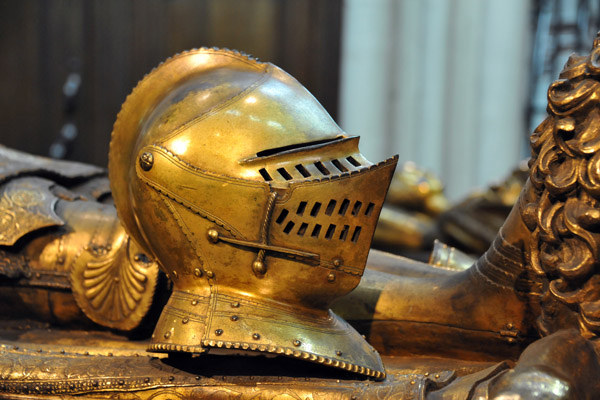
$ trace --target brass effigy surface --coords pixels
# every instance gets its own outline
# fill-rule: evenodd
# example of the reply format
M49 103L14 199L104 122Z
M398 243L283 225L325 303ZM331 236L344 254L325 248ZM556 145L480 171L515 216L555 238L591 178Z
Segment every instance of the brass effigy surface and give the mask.
M0 303L3 307L0 335L0 398L216 399L506 399L515 398L594 399L600 391L598 285L600 118L598 103L600 88L600 37L588 56L570 58L560 78L549 89L549 117L533 133L529 176L515 205L485 253L471 263L470 257L440 243L429 264L368 250L397 159L372 164L359 153L356 138L344 134L303 87L277 67L228 50L200 49L174 56L144 78L126 101L115 125L111 147L110 176L116 209L111 202L102 170L70 163L57 163L0 148L0 199L3 212L0 252ZM469 241L477 238L467 223L456 224L458 214L474 216L484 200L453 214L449 226ZM422 198L428 213L441 213L447 208L435 192ZM501 204L514 193L510 184L506 191L492 190L490 204Z

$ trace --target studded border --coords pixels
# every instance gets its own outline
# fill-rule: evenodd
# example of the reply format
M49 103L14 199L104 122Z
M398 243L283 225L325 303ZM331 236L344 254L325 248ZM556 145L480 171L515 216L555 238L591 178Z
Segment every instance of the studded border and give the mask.
M270 346L262 344L242 342L219 341L211 340L202 340L202 346L192 346L168 344L152 344L148 347L148 351L165 352L179 351L197 353L204 353L208 351L210 347L215 348L238 349L269 353L283 355L293 357L320 364L331 366L374 378L376 380L382 380L386 378L386 371L379 371L343 361L331 358L321 356L311 353L290 348L278 346Z

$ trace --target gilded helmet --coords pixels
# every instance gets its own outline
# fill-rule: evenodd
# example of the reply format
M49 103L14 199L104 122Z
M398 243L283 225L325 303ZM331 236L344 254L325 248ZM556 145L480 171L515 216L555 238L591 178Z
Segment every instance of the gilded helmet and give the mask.
M173 282L173 292L158 321L150 347L150 351L203 353L212 349L263 352L291 356L340 368L381 379L386 375L379 355L357 332L328 308L331 302L355 289L362 276L375 227L397 160L393 158L377 164L369 163L358 150L358 137L346 135L305 88L280 68L231 50L201 49L182 53L164 62L139 82L122 107L113 130L109 161L111 183L117 209L128 232L153 256Z

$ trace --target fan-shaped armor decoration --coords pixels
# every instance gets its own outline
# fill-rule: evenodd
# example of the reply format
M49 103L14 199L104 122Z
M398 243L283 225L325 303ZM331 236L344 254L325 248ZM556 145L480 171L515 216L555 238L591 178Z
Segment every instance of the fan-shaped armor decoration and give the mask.
M114 209L109 209L103 217L114 221L112 230L107 234L92 236L88 245L84 247L73 263L70 277L74 296L78 304L87 316L96 323L107 327L124 330L129 330L137 327L147 312L152 302L158 271L156 263L147 258L140 250L136 243L127 235L117 219L108 214L114 213Z

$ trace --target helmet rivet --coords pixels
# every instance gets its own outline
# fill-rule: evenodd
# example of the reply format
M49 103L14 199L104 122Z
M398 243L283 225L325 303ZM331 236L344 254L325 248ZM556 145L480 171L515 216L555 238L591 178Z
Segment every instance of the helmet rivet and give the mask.
M301 341L297 339L293 341L294 346L298 347L299 346L301 345Z
M329 275L328 273L327 280L330 282L334 282L336 278L336 275L334 273L330 273Z
M215 335L219 336L223 334L223 330L221 329L216 329L215 331Z
M333 265L336 267L340 267L342 265L343 261L341 259L337 258L333 260Z
M255 332L252 336L253 339L255 340L259 340L260 338L260 334L256 333Z
M239 302L235 302L231 304L231 307L235 308L239 308L240 307L240 303Z
M171 334L171 332L169 331L164 334L164 338L166 339L170 338Z
M191 301L191 303L194 307L195 306L198 304L198 300L196 299L195 299Z
M144 171L148 171L152 168L154 160L153 154L149 152L145 152L143 153L142 153L139 159L139 162L140 166Z
M189 318L188 317L184 317L182 320L182 321L183 324L187 324L189 322Z
M240 318L236 315L232 315L230 319L233 321L236 321Z
M337 357L338 356L342 356L342 351L338 350L336 352Z
M218 242L219 238L219 232L215 229L209 229L207 232L208 237L210 241L214 243Z
M266 273L266 267L264 263L258 260L253 262L252 267L253 271L257 274L258 274L262 275Z
M197 269L194 269L194 275L197 277L201 277L203 273L202 272L199 268L195 268Z
M206 274L208 278L212 278L214 277L214 273L211 271L206 271Z
M177 279L178 278L178 274L177 271L174 270L173 272L172 270L172 274L173 278Z

